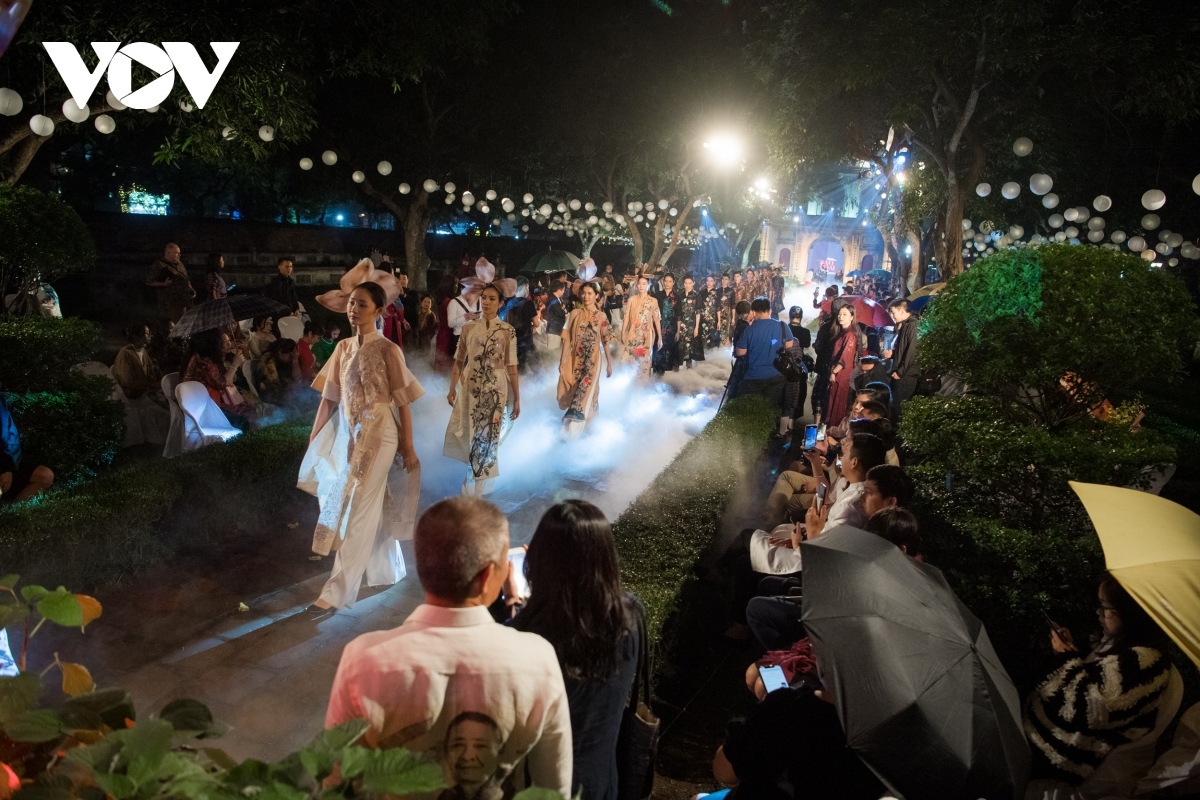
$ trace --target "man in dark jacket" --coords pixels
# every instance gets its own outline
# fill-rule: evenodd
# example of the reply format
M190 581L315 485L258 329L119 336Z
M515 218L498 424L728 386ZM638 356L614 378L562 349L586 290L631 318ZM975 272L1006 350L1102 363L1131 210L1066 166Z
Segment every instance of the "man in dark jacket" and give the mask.
M291 316L299 316L299 302L294 279L291 277L294 269L294 264L292 256L281 256L277 265L278 272L264 288L263 294L287 307ZM275 323L276 335L278 336L277 319Z
M891 383L895 418L899 419L901 403L914 395L920 374L917 358L918 343L916 325L916 320L908 310L908 301L904 299L896 299L889 304L888 309L896 325L896 335L892 350L884 351L884 357L892 359Z
M8 408L4 393L0 391L0 502L18 502L27 500L50 488L54 480L54 474L49 468L37 464L35 459L23 458L19 434L14 420Z

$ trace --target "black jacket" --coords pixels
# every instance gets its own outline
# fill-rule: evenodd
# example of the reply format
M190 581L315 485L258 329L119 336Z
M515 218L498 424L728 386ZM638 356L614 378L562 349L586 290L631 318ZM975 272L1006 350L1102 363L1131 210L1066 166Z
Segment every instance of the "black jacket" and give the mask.
M919 376L920 370L917 360L917 339L916 318L911 318L898 325L896 332L896 338L892 349L893 372L902 378Z
M293 278L277 273L271 281L264 287L263 294L268 297L275 300L288 308L289 313L299 311L299 301L296 293L295 282Z

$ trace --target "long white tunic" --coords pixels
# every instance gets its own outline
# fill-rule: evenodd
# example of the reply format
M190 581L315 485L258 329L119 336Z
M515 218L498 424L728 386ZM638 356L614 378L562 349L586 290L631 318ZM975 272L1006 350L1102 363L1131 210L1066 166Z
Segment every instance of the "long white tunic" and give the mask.
M481 319L464 325L455 358L460 366L462 380L445 437L443 455L470 464L474 481L486 481L499 475L498 454L505 418L511 404L507 368L517 366L516 337L514 328L497 317L491 320Z

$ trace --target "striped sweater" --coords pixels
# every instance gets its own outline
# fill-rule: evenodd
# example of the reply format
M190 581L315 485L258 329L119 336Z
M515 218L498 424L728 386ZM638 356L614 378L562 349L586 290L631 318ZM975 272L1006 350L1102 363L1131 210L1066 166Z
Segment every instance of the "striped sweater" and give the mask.
M1169 681L1170 662L1159 649L1118 644L1100 647L1086 658L1072 658L1048 676L1029 697L1025 710L1024 729L1032 747L1039 751L1068 779L1077 784L1093 772L1113 748L1144 736L1154 728L1158 709Z

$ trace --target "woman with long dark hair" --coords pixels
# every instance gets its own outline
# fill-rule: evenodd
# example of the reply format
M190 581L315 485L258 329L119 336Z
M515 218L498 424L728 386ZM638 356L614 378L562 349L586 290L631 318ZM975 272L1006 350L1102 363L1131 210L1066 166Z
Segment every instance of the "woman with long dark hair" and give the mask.
M1069 630L1057 625L1050 631L1051 648L1066 661L1042 681L1026 702L1023 726L1033 754L1032 775L1036 778L1060 780L1076 786L1090 776L1114 748L1141 738L1153 730L1172 678L1171 663L1165 652L1168 637L1110 573L1100 582L1096 612L1101 630L1100 642L1086 655L1081 657Z
M182 380L200 382L205 386L210 396L233 425L243 431L253 428L257 423L257 413L254 407L246 402L234 385L234 380L246 358L236 352L231 337L224 330L213 329L198 332L189 338L190 355Z
M831 427L840 424L846 415L850 396L851 376L857 362L860 346L859 333L854 306L847 304L837 310L831 340L830 374L828 382L828 398L825 408L825 417L821 420Z
M558 657L568 695L573 739L573 763L572 794L582 791L583 800L613 800L617 795L616 747L622 716L636 672L641 628L645 623L640 601L622 587L612 528L601 510L584 500L569 500L551 507L540 520L525 558L525 573L531 596L511 624L518 629L539 634L552 644Z
M224 299L228 294L228 286L222 274L225 267L223 255L219 253L211 253L207 255L206 266L206 300Z

